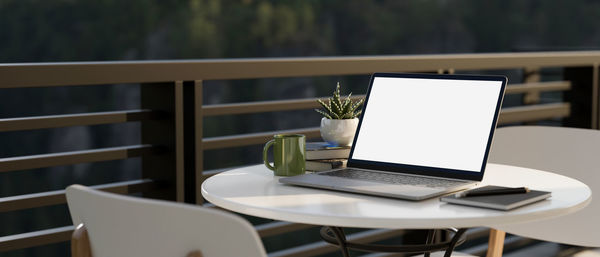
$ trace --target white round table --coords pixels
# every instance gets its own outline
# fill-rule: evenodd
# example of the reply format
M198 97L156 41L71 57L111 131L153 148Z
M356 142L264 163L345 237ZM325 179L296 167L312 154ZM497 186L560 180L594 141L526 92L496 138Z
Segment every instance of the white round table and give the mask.
M553 195L549 199L509 211L502 211L456 205L440 202L438 198L421 201L410 201L286 185L278 182L278 178L272 172L262 165L258 165L226 171L207 179L202 185L202 196L217 206L239 213L271 219L300 223L339 227L404 229L419 229L484 227L523 222L554 217L577 211L589 203L591 196L591 189L583 183L565 176L543 171L506 165L488 164L481 186L487 184L513 187L524 186L537 190L551 191Z

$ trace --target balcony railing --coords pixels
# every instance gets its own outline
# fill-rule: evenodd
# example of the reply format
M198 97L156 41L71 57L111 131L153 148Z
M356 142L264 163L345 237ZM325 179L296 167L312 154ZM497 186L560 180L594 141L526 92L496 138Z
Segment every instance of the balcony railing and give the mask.
M204 204L200 192L200 184L219 170L204 171L204 151L209 150L262 144L279 131L211 137L203 137L203 117L308 109L317 107L315 99L298 99L207 105L202 103L203 81L220 80L366 74L374 72L427 72L446 73L497 70L519 70L523 76L523 83L508 84L507 94L521 94L525 105L502 109L499 124L525 123L578 116L577 122L569 125L598 129L598 66L600 62L600 51L562 52L389 56L294 58L157 61L0 64L0 88L52 87L133 83L140 83L141 108L134 110L27 117L0 118L0 132L34 130L63 127L135 122L140 123L141 144L67 152L0 158L0 172L17 172L30 169L141 157L142 179L95 186L100 189L125 194L142 193L144 197L151 197ZM62 227L0 237L0 252L9 251L70 240L72 226ZM0 212L10 212L65 203L64 190L59 190L0 198ZM273 256L309 256L333 251L334 248L323 243L315 243L269 253ZM274 221L256 227L262 237L267 237L309 228L309 225ZM400 235L403 231L371 230L349 236L363 242L378 240ZM574 92L585 97L565 97L566 101L540 104L540 92L564 91L566 96ZM540 81L539 72L548 68L562 70L562 78L555 81ZM309 127L285 131L306 134L309 139L319 137L318 127ZM477 230L473 235L486 236L485 231Z

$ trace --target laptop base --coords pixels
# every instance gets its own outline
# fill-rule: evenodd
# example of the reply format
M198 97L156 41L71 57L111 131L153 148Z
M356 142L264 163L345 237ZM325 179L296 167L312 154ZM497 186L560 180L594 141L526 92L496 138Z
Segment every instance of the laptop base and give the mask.
M278 182L292 185L340 191L385 197L415 201L427 199L446 194L473 187L478 184L476 182L466 182L459 186L451 188L434 188L411 185L400 185L360 180L326 176L315 174L306 174L299 176L280 178Z

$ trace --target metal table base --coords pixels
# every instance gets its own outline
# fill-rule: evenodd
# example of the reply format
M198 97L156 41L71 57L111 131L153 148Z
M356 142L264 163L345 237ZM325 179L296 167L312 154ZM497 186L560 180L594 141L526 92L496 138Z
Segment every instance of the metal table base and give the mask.
M438 230L441 231L450 231L453 235L450 239L442 242L434 242L435 235L437 230L429 230L427 236L425 244L403 245L362 244L348 242L342 228L341 227L325 226L320 229L321 238L328 243L338 246L344 257L350 257L348 249L350 249L367 252L390 252L413 253L423 253L425 257L429 257L431 252L441 251L445 250L444 257L450 257L455 247L465 242L466 238L465 233L467 229L456 229L452 228Z

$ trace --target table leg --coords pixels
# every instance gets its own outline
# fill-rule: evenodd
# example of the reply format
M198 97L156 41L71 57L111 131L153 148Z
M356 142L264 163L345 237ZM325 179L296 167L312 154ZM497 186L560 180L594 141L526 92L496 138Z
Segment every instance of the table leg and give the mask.
M436 230L434 229L432 229L428 231L427 239L426 240L426 244L432 244L435 238L435 234ZM424 252L424 257L430 257L430 252L426 252L425 254Z
M490 229L490 233L488 245L488 250L486 256L487 257L501 257L502 255L504 243L505 235L506 233L503 231L494 229Z
M463 228L461 229L459 229L453 237L451 241L449 246L444 255L444 257L451 257L453 251L459 241L459 240L466 231L468 229Z
M330 227L331 230L334 234L343 257L350 257L347 245L347 240L342 228L338 227Z
M452 228L443 230L451 232L455 235L448 241L438 242L434 242L435 230L429 230L425 244L407 245L392 245L370 244L364 244L348 242L342 228L338 227L321 227L320 234L322 239L331 244L338 246L344 257L349 257L349 249L367 252L392 252L415 253L424 253L427 257L430 252L445 251L445 257L450 257L455 247L463 243L466 239L465 235L466 229L456 229Z

